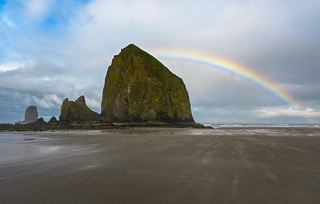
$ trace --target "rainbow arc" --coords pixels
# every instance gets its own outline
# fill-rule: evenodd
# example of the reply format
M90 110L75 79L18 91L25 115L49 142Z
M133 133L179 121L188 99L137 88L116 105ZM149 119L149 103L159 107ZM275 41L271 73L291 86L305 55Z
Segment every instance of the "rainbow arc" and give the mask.
M302 106L300 102L296 100L296 99L283 89L276 83L266 79L262 76L255 72L249 69L245 68L224 60L216 59L212 57L205 55L196 53L180 52L182 51L177 52L167 51L161 51L159 52L154 52L158 58L167 59L173 59L178 60L189 61L209 66L215 68L224 70L235 74L250 81L255 84L261 87L265 90L273 95L294 110L299 112L302 115L300 116L305 118L307 122L311 122L311 119L307 115L306 109Z

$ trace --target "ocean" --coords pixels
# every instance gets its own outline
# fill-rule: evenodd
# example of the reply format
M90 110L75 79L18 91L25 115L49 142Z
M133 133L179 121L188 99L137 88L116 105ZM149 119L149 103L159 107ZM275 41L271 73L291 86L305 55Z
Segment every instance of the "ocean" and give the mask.
M213 123L208 122L204 123L201 123L206 126L210 126L214 128L234 127L246 127L250 128L254 127L258 128L268 127L280 127L278 128L285 127L305 127L320 128L320 124L314 123Z

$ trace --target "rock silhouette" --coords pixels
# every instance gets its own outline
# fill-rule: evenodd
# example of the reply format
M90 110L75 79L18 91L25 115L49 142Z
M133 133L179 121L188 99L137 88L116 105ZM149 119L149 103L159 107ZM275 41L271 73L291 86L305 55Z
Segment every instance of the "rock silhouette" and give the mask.
M49 123L57 123L58 122L55 116L53 116L53 118L52 116L48 122Z

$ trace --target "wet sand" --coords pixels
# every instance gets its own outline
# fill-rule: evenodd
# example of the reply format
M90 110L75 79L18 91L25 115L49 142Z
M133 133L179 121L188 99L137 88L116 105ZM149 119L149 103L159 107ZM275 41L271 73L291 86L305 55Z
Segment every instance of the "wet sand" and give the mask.
M92 131L38 132L12 133L0 133L0 203L149 203L291 203L320 203L320 128L245 128L207 129L137 128L124 130Z

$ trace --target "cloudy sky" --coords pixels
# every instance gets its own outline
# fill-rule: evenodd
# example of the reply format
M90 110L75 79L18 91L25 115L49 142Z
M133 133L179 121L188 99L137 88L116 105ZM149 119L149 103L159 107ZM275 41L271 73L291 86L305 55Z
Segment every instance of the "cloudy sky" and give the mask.
M197 122L230 122L289 123L320 122L320 0L293 0L289 1L263 0L245 0L241 1L229 0L178 0L174 1L164 0L119 0L115 1L99 0L0 0L0 123L23 120L25 108L29 105L36 105L40 116L46 119L60 115L60 107L63 99L67 97L71 100L75 100L81 95L85 95L88 106L99 113L105 73L114 55L118 54L121 48L133 43L156 57L172 71L183 79L189 92L194 117ZM262 86L240 75L202 62L205 55L207 59L223 60L253 72L289 96L298 108L279 98ZM189 60L192 56L198 60ZM185 58L173 57L179 55Z

